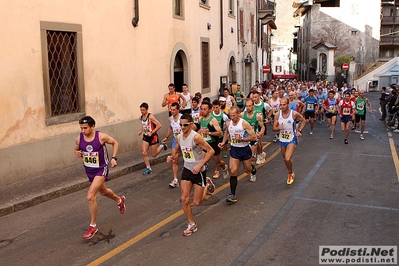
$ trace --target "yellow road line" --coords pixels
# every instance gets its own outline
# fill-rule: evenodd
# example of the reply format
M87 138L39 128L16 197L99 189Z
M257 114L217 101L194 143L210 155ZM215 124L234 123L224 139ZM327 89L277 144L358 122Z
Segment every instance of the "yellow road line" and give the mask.
M392 133L388 131L389 140L391 152L395 167L397 175L397 179L399 183L399 161L398 156L395 145L394 141L392 137Z
M99 265L110 259L118 254L136 243L167 224L184 214L183 210L180 210L163 220L146 230L131 239L119 246L90 263L86 266L92 266ZM280 149L278 149L270 156L266 159L264 164L260 165L262 166L270 161L280 153ZM214 191L213 195L214 195L226 188L229 187L229 181ZM238 179L239 180L245 177L247 175L245 172L239 176ZM268 142L262 147L265 148L272 143Z

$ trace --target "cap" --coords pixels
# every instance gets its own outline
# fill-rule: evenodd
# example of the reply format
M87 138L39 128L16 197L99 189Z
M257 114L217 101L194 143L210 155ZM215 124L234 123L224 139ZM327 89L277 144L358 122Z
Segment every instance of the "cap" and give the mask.
M226 99L225 97L221 97L220 96L219 101L224 101L225 103Z

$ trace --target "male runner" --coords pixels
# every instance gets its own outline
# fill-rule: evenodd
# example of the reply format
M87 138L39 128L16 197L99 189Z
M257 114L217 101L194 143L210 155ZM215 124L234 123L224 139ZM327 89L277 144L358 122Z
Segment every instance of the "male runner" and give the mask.
M289 109L288 100L287 98L282 98L280 101L280 107L281 109L275 116L273 124L273 130L279 131L279 139L281 151L284 161L286 167L288 171L287 185L293 184L295 175L293 171L293 165L292 158L297 145L297 138L300 138L302 135L302 131L306 124L304 117L299 113L295 111ZM295 123L296 118L301 122L300 127L297 131Z
M152 171L150 164L150 160L148 154L149 149L151 146L151 156L155 158L161 151L162 149L167 150L167 144L162 142L157 148L156 144L159 143L159 138L157 132L162 126L160 122L150 113L148 112L148 108L149 108L148 104L144 102L140 105L140 109L141 115L140 119L142 126L141 130L138 133L139 137L143 133L142 151L143 159L146 166L146 170L141 174L145 175L150 174Z
M75 147L74 152L77 158L82 158L85 169L90 182L90 185L87 194L87 199L89 203L89 210L91 218L90 224L87 231L83 236L84 239L91 239L98 230L96 223L98 208L97 200L96 199L98 192L103 196L105 196L115 201L121 214L124 214L126 208L125 205L125 196L120 197L105 185L105 181L109 180L108 171L109 162L112 168L118 165L116 156L118 151L118 142L107 134L95 130L95 121L91 116L86 116L79 120L81 131L80 135L75 140ZM106 144L109 144L113 146L113 154L110 161L109 160Z
M236 194L236 190L238 182L237 176L239 167L241 162L243 162L245 172L249 174L251 171L251 162L252 152L248 142L256 140L256 135L254 131L248 122L240 118L240 112L238 106L233 106L230 110L230 117L231 121L227 123L226 130L223 138L222 143L218 143L220 148L227 144L227 140L230 139L230 158L229 162L230 168L230 185L231 193L225 201L234 203L237 202Z
M206 176L206 167L203 166L213 157L214 152L211 146L197 133L192 128L193 120L189 114L184 114L180 119L180 125L183 133L177 136L176 149L172 151L172 155L167 157L167 162L177 162L180 154L181 153L184 160L184 166L182 172L180 185L181 189L181 202L183 210L188 220L188 224L187 229L183 231L183 236L189 236L198 230L197 225L194 220L190 203L190 194L193 187L194 187L192 203L195 206L200 206L206 196L207 191L213 194L215 187L210 178ZM203 157L203 150L207 153Z

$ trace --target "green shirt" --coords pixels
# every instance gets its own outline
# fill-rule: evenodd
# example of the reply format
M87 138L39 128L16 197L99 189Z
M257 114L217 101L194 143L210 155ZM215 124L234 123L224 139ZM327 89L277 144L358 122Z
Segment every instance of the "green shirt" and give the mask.
M358 97L355 103L355 105L357 112L358 115L364 115L365 113L366 103L366 99L364 98L363 100Z

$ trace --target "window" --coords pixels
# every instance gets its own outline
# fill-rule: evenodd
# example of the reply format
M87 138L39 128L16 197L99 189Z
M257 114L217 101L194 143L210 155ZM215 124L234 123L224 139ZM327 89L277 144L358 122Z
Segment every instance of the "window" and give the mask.
M205 5L209 5L209 0L200 0L200 4Z
M243 42L245 41L244 36L244 12L245 11L241 10L239 12L239 22L240 36L239 34L240 38L240 41Z
M276 69L276 73L278 73L282 72L282 66L276 66L275 69Z
M228 14L230 15L234 15L234 0L229 0L228 5Z
M184 4L183 6L184 0L173 0L174 9L173 7L174 12L173 16L176 18L184 18Z
M81 117L84 112L84 96L82 38L82 25L61 23L41 22L41 40L42 52L43 72L44 92L46 116L46 124L51 125L64 123L74 121Z
M205 93L210 92L210 67L209 48L209 41L202 40L201 45L201 49L202 55L201 53L202 63L202 93Z
M254 14L251 14L250 16L251 20L250 18L251 32L251 42L254 43L255 41L255 18Z
M357 35L357 31L356 30L352 30L351 33L352 37L353 36Z

